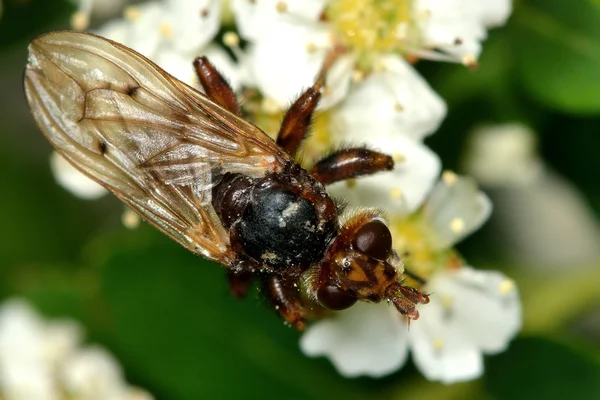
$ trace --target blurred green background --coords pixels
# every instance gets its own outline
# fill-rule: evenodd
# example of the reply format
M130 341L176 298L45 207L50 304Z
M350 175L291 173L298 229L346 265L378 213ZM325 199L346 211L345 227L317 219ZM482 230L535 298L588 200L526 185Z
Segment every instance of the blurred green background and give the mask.
M600 244L568 214L574 207L552 208L543 202L558 195L543 185L539 188L487 188L498 211L484 229L458 246L466 258L477 268L501 269L518 282L524 304L525 324L523 333L504 354L486 358L486 376L479 381L449 386L426 382L409 364L396 374L382 380L341 378L326 360L305 358L298 349L298 333L284 326L254 293L241 303L230 298L222 269L189 253L146 225L131 232L121 225L122 205L111 196L92 202L75 198L56 184L49 170L50 147L30 118L21 87L28 42L39 33L67 27L73 4L56 0L4 0L0 28L0 88L0 168L2 179L0 202L0 297L22 296L29 299L48 316L70 316L85 325L88 340L105 344L122 363L129 381L147 389L160 399L234 398L430 398L559 399L567 398L600 399L600 264L596 256ZM600 1L529 0L518 2L507 26L490 32L476 73L455 65L422 62L417 67L448 103L450 110L442 128L426 142L441 156L445 168L461 170L471 131L481 123L524 122L535 130L544 162L569 193L576 193L576 213L594 227L600 213ZM565 257L523 257L512 244L521 223L541 248ZM525 218L539 212L534 219L511 220L515 206ZM567 226L554 222L555 213L566 213ZM591 242L591 249L578 250L582 242ZM519 248L527 248L526 238L519 237ZM542 230L551 230L554 235L544 239ZM537 238L537 221L550 221L540 226ZM577 257L586 250L591 256Z

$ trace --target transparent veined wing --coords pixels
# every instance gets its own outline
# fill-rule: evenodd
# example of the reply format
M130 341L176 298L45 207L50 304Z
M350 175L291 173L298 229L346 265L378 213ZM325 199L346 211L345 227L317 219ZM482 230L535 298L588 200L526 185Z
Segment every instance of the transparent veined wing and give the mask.
M234 256L230 248L228 234L222 226L211 204L211 190L225 172L239 172L252 177L261 177L267 173L280 171L290 158L261 130L226 110L202 94L171 76L149 60L127 47L92 34L66 31L59 31L42 35L33 40L29 47L29 58L25 73L25 91L30 107L38 125L55 149L78 169L110 190L145 219L190 250L227 266L233 262Z

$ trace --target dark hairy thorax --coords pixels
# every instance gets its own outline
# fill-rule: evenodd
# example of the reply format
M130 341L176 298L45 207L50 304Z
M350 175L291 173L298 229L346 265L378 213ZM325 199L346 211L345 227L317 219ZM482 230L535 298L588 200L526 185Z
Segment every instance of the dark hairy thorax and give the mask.
M306 269L313 263L321 259L329 243L338 233L337 208L321 184L311 177L309 173L296 164L289 163L281 172L268 174L262 178L252 178L238 173L226 173L218 185L212 189L212 204L224 227L229 230L232 249L254 261L254 266L267 266L275 270L282 270L289 267L295 267L302 271Z

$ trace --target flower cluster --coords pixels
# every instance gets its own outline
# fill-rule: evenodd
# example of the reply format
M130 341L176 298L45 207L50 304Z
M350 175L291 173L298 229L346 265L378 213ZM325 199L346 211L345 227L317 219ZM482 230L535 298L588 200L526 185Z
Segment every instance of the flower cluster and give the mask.
M441 175L441 161L422 141L439 127L446 113L446 105L412 66L420 59L457 62L474 69L489 28L504 24L511 11L511 0L445 0L259 0L201 1L166 0L145 2L125 8L123 18L109 22L96 32L137 50L186 83L200 87L191 63L195 56L207 55L241 96L245 114L268 134L275 133L285 109L303 90L311 85L327 58L336 55L325 76L321 99L310 138L303 146L304 162L313 162L318 154L347 143L361 143L394 155L395 170L330 186L331 195L347 199L351 206L385 209L397 252L401 253L414 285L431 294L431 303L418 309L422 317L408 329L408 321L386 304L361 304L312 324L303 336L300 345L307 355L326 355L344 376L384 376L403 366L410 348L417 367L431 380L452 382L476 378L482 373L482 354L500 352L519 330L521 321L520 300L514 283L499 272L477 270L469 266L451 246L481 226L491 212L491 203L469 178L446 172ZM222 43L216 43L216 34L222 28Z
M74 400L98 400L102 399L125 400L153 400L152 396L143 390L130 386L125 382L121 368L113 356L104 349L95 345L79 348L82 332L78 324L70 320L44 321L25 301L15 299L7 301L0 306L0 397L7 400L26 399L53 400L69 399Z

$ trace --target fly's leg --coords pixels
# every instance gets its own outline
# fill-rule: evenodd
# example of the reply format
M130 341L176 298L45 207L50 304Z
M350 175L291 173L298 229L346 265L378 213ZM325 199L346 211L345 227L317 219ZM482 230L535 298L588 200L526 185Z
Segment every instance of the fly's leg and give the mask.
M301 301L298 288L292 283L287 282L278 276L271 275L264 280L264 292L275 308L286 321L288 323L299 331L303 331L306 326L306 315L304 307Z
M249 271L244 270L236 272L230 268L227 272L227 277L230 291L236 299L240 299L244 298L247 294L251 286L253 279L253 274Z
M300 145L305 137L311 122L314 111L321 96L321 90L325 83L325 76L339 55L343 53L344 49L340 47L334 47L328 54L319 73L315 83L302 94L294 103L286 113L279 131L277 138L277 144L285 150L292 156L295 155Z
M411 320L417 320L419 317L419 313L416 309L417 304L427 304L430 302L429 295L411 287L404 286L399 282L395 282L386 289L386 296L394 305L401 314L407 316Z
M320 96L320 90L321 84L319 80L314 85L306 90L294 103L286 113L281 125L277 138L277 144L285 150L292 156L295 155L301 143L305 137L311 122L313 113L318 103Z
M317 162L310 171L314 178L325 185L360 176L373 174L377 172L391 170L394 168L394 162L391 156L378 152L364 148L350 148L339 150L333 153Z
M228 110L237 115L241 115L239 106L234 92L227 81L216 69L205 56L194 59L193 65L200 81L207 95L213 99Z

